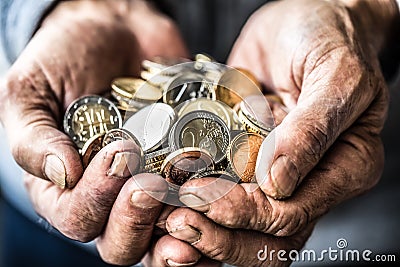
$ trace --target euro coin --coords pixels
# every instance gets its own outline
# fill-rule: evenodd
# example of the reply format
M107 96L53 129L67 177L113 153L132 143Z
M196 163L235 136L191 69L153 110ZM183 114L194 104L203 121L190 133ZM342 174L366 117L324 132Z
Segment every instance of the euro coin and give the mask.
M274 116L271 111L269 104L267 100L264 96L260 95L253 95L247 97L242 101L240 105L240 109L244 116L254 124L263 130L270 132L275 126Z
M138 140L145 153L153 151L159 147L167 138L171 127L176 119L176 114L172 107L162 103L155 103L144 108L140 110L131 116L124 124L123 128L131 132Z
M172 78L165 86L163 94L163 102L173 107L175 107L184 102L191 99L195 99L204 97L215 100L215 93L213 84L205 80L203 75L196 73L189 72L185 72Z
M239 177L241 182L255 182L255 170L258 153L262 143L265 137L255 133L241 133L234 138L231 143L228 150L228 155L229 169L233 171L236 176Z
M226 153L230 140L230 136L228 127L222 119L216 115L208 111L194 111L186 114L176 122L173 138L169 140L171 148L196 147L206 150L214 159L215 163L219 163L226 157Z
M122 127L122 117L117 107L108 99L98 96L85 96L73 102L68 108L65 114L64 121L64 130L72 139L80 150L88 140L95 135L105 133L112 129L118 128Z
M92 137L86 142L81 151L83 166L85 170L91 161L95 156L103 147L102 145L104 134L98 134Z
M214 167L214 163L213 159L210 154L206 151L202 149L195 147L186 147L173 152L167 156L163 163L161 167L161 175L165 178L167 182L180 186L184 184L188 179L196 173L207 170L212 170Z
M181 117L185 115L190 112L198 110L203 110L208 111L217 115L223 120L230 130L239 130L243 128L236 113L234 110L224 103L219 101L205 98L198 98L200 99L185 101L179 109L178 113L178 117Z

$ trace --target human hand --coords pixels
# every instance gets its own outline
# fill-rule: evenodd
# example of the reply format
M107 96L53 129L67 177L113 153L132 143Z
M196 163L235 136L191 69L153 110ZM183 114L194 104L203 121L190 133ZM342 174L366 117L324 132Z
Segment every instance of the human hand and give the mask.
M24 51L8 72L5 85L0 88L0 118L5 127L13 155L18 164L29 173L25 179L29 195L37 212L69 238L86 242L101 234L97 244L101 255L108 262L118 264L129 264L139 261L147 249L152 233L153 227L162 205L146 195L142 196L133 180L128 180L136 166L138 151L134 144L115 142L103 148L84 172L78 152L71 139L60 130L65 109L76 98L90 94L101 94L107 90L112 79L119 76L138 74L141 60L158 55L176 58L186 56L186 50L176 29L172 22L159 14L145 1L72 1L60 2L44 21ZM155 180L148 190L160 190L161 200L165 183L157 184L157 177L150 176ZM141 174L134 179L149 179L146 174Z
M377 56L384 43L391 23L397 12L393 1L326 1L302 0L300 1L281 1L268 4L256 12L248 21L237 41L229 58L229 64L249 69L271 90L280 96L290 112L281 125L276 128L275 135L267 139L262 146L256 173L258 183L266 194L275 198L283 198L291 196L295 189L324 156L332 160L328 170L336 168L339 175L331 177L338 183L331 193L339 201L365 191L373 186L378 180L383 167L383 150L379 135L382 129L388 107L388 92L380 70ZM349 183L354 187L348 190ZM382 22L377 25L374 21Z
M209 267L216 266L221 266L221 262L223 262L237 266L286 266L290 264L289 253L292 250L298 250L302 247L312 231L313 224L309 224L307 228L294 235L289 237L276 237L255 231L251 231L242 229L229 229L215 223L202 214L193 210L186 208L178 208L169 215L167 221L167 228L170 234L162 237L155 242L150 252L146 257L144 262L145 266L193 266L200 267L205 266ZM288 261L280 261L276 254L281 250L285 252L284 258ZM224 214L221 212L219 220L224 220Z
M158 13L145 1L134 0L130 1L68 1L59 3L44 21L26 48L8 72L5 83L0 90L0 118L5 127L13 155L18 164L28 172L38 177L50 180L62 187L72 188L82 175L82 167L78 152L71 139L60 130L65 109L74 100L83 95L104 93L109 87L112 79L118 76L138 75L141 59L158 55L168 57L181 57L186 55L186 50L173 23ZM165 43L171 44L165 47Z

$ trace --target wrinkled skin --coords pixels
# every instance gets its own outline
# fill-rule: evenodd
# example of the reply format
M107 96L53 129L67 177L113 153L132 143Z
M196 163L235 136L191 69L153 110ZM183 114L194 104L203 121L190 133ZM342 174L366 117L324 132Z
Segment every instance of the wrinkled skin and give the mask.
M368 42L369 35L362 30L368 25L361 25L353 13L340 4L323 1L304 0L300 1L284 1L264 6L249 19L231 52L228 64L251 70L271 91L281 97L289 112L276 129L263 143L257 166L257 180L260 187L248 184L233 185L228 181L207 178L189 181L180 190L180 198L183 203L204 215L197 214L186 208L177 209L168 216L166 224L170 235L193 246L208 257L239 266L256 266L260 265L283 266L290 264L276 259L271 262L259 262L256 257L258 251L266 244L273 249L299 249L308 237L315 221L331 208L347 199L367 191L377 183L383 168L383 149L380 137L388 106L388 92L377 61L377 53L382 43ZM160 248L157 254L153 252L154 258L160 258L163 252ZM226 189L234 187L226 196ZM269 172L272 162L276 163Z
M161 211L162 205L146 194L141 194L143 189L138 187L127 170L126 164L137 165L138 151L134 144L115 142L103 149L93 160L84 173L79 154L71 140L60 130L65 109L73 100L84 95L104 93L113 78L128 75L138 75L141 60L159 55L174 58L187 56L187 52L174 23L156 11L144 1L67 1L59 3L42 24L26 48L8 72L6 82L0 89L0 118L6 130L13 155L20 166L30 174L25 174L25 183L36 211L69 238L85 242L92 240L99 236L98 248L104 260L117 264L129 264L140 261L147 250L153 230L153 226ZM161 177L140 173L135 179L153 182L146 185L148 191L160 192L160 199L165 192L166 187ZM49 156L59 164L45 165ZM163 46L166 42L171 46Z
M323 1L301 0L268 4L253 15L244 28L233 49L228 63L251 70L269 89L280 96L290 111L288 115L264 143L257 168L258 189L249 184L233 185L226 181L214 182L215 190L202 191L201 186L212 182L211 178L191 181L180 189L181 201L191 208L166 209L142 190L151 191L163 198L167 189L161 177L149 174L138 174L131 178L126 174L124 161L134 165L137 160L137 147L116 142L102 150L83 173L78 153L69 138L59 130L63 112L70 102L85 94L101 94L115 76L138 74L141 59L157 55L172 57L187 56L187 52L173 24L140 1L125 1L67 2L60 4L46 19L28 46L8 73L6 85L1 90L0 118L7 131L14 158L28 173L24 179L36 211L68 237L86 242L97 237L97 244L101 257L108 263L127 265L139 262L148 250L144 262L149 266L172 266L180 264L204 266L219 265L218 261L241 266L254 266L267 264L288 266L289 262L259 262L256 253L266 245L271 249L300 249L309 236L317 219L335 205L372 187L378 180L383 166L383 150L379 136L387 110L387 92L377 61L377 54L380 44L366 45L368 37L350 13L342 6ZM47 155L54 155L65 165L55 171L45 165ZM160 237L153 237L155 223L171 233ZM214 198L228 186L234 186L228 194L211 203L206 200ZM275 159L283 159L273 166L270 175L269 168ZM276 149L270 149L275 142Z

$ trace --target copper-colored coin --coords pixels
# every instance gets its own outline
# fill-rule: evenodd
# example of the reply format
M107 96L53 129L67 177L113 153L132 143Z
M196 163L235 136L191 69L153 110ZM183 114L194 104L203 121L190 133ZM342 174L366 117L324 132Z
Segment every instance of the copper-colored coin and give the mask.
M231 170L240 178L241 182L255 182L255 170L258 153L261 145L265 137L255 133L241 133L234 138L228 150L228 156L229 166Z
M85 170L91 161L95 156L103 147L102 142L103 144L103 138L105 134L104 133L102 134L98 134L90 138L84 145L81 151L83 166Z
M163 163L161 167L161 173L163 177L165 177L166 181L179 186L184 184L188 179L196 173L207 170L212 170L214 167L214 161L210 154L205 150L195 147L186 147L173 152L167 156Z
M111 130L105 134L102 141L102 145L103 147L113 142L118 141L128 141L132 143L136 144L135 151L138 155L140 160L138 169L132 170L131 169L132 173L140 172L142 170L144 163L144 153L139 141L138 140L132 133L125 129L121 128L117 129L115 129ZM128 168L130 167L129 165Z

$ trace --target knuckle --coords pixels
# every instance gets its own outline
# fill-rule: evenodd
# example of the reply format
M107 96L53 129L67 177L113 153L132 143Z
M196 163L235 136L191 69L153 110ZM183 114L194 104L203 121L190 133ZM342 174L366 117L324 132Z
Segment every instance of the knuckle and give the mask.
M82 227L79 226L84 224L78 220L74 219L70 218L72 219L65 219L56 227L62 234L71 239L74 240L85 243L93 240L96 236L94 235L84 227L80 228Z
M70 205L67 210L56 212L61 215L58 218L56 227L62 234L71 239L79 241L85 243L93 240L98 234L97 232L100 225L95 221L85 212L80 209L74 205Z
M213 259L224 262L229 261L231 262L237 260L239 257L239 251L237 248L238 246L231 245L235 243L235 239L233 235L233 232L229 231L226 238L215 243L209 247L204 249L207 251L206 255Z
M329 137L333 134L328 132L328 128L326 124L321 122L315 121L314 118L310 119L306 119L308 118L303 116L302 125L298 127L298 132L293 135L292 144L295 144L295 147L302 148L301 152L299 151L302 156L300 158L306 157L306 161L307 160L315 164L320 159L327 148L329 140Z
M267 232L279 237L290 236L296 233L304 228L309 224L310 220L310 213L307 208L301 206L300 207L298 203L294 203L290 205L282 205L282 203L278 203L273 210L272 218L274 218L273 222Z

